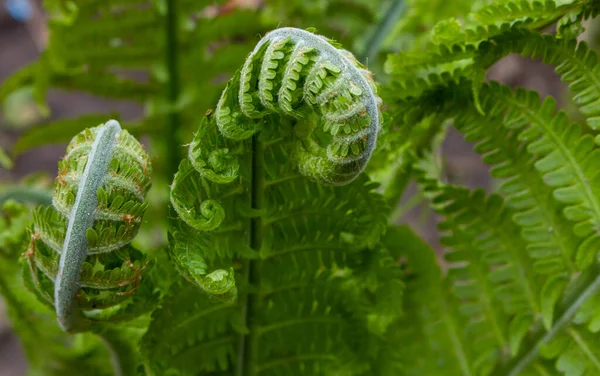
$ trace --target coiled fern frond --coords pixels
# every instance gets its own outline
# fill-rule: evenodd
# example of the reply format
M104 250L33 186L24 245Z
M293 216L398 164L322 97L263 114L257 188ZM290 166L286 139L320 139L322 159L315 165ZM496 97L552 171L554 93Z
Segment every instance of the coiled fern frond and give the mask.
M216 122L219 129L226 138L241 140L248 138L261 129L268 115L286 115L298 120L295 131L295 159L302 173L321 182L331 184L343 184L349 182L360 173L368 161L375 147L380 125L379 99L376 95L376 88L370 72L362 67L350 52L336 48L327 39L307 31L291 28L282 28L269 33L259 43L247 59L242 69L230 82L223 92L216 110Z
M154 312L153 321L144 339L144 352L150 368L159 375L172 369L183 375L233 374L260 375L344 374L365 376L377 368L378 358L391 350L382 338L387 326L399 316L399 308L388 297L401 294L402 285L398 279L399 270L379 240L385 230L387 206L374 189L378 186L360 174L372 153L380 126L379 101L371 75L334 42L304 30L285 28L267 33L227 85L216 108L203 119L171 186L171 202L179 217L179 228L171 233L169 254L183 276L201 289L182 281L174 286L161 309ZM170 361L156 361L168 345L172 349ZM169 328L172 321L182 323Z
M55 308L59 323L65 331L74 332L87 330L89 323L109 318L113 321L135 317L146 308L130 304L132 300L144 300L150 298L151 292L142 282L142 275L149 265L146 256L130 245L139 228L146 205L143 198L150 186L151 167L149 158L141 145L126 130L122 130L118 122L112 120L103 125L85 130L76 136L69 145L64 159L59 163L59 173L56 182L52 206L36 208L34 212L34 228L29 249L25 255L29 261L32 276L39 290L38 294ZM142 299L134 299L141 294Z

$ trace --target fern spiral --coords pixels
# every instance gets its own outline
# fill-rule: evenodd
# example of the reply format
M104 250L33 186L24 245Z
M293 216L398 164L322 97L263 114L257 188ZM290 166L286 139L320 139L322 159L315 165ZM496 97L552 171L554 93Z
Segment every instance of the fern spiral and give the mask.
M379 100L370 74L348 53L331 41L306 31L284 27L265 35L227 85L214 112L210 111L202 120L171 186L171 202L180 220L169 235L169 257L186 281L178 281L166 296L162 308L156 311L142 345L150 366L157 375L176 369L181 375L212 375L218 373L244 375L365 375L377 368L379 350L387 347L371 334L380 334L397 315L400 308L383 297L401 293L402 285L392 281L400 270L379 242L387 226L385 200L374 191L378 185L361 172L373 152L380 125ZM166 350L171 355L168 361L154 361ZM171 338L176 343L167 350L165 338Z
M380 99L371 73L362 67L350 52L343 49L333 41L307 31L294 28L281 28L268 33L248 56L243 66L231 79L224 90L214 113L208 113L189 147L188 159L182 162L171 188L171 202L178 215L186 224L199 231L227 231L241 224L231 221L225 226L226 212L235 210L232 206L224 208L224 197L242 193L245 189L238 186L227 192L229 184L250 174L251 167L245 166L244 153L251 148L251 137L264 129L270 146L284 140L287 146L282 155L276 157L278 164L287 164L291 158L301 174L321 184L336 186L348 184L360 174L373 152L380 127ZM233 274L220 268L208 274L206 261L197 261L201 266L199 274L188 269L183 273L207 290L219 295L234 291ZM179 266L192 262L189 253L179 250L171 253ZM182 243L175 241L174 250Z
M236 140L246 139L262 128L266 116L273 114L288 115L298 120L296 134L297 138L296 161L302 173L322 183L338 185L350 182L364 169L375 147L380 125L380 100L376 94L376 88L370 72L362 67L350 52L336 48L330 40L307 31L293 28L281 28L267 34L258 44L246 60L244 66L234 77L223 92L216 110L216 123L224 136ZM318 134L322 132L329 134L330 139ZM235 172L235 164L228 171Z
M129 245L137 233L147 206L143 199L150 186L151 167L149 157L137 140L126 131L122 130L118 122L112 120L103 125L83 131L74 138L68 146L64 159L59 162L59 174L56 181L52 207L37 207L34 212L34 231L30 248L27 253L33 278L37 283L41 294L46 300L54 305L59 323L65 331L80 331L83 327L81 318L93 319L100 314L91 311L113 307L110 316L135 292L139 285L146 261L142 253Z

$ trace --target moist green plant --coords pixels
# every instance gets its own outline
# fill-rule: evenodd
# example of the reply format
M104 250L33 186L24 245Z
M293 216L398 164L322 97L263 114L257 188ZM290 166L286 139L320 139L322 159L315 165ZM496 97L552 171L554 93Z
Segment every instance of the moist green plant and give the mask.
M50 18L50 42L41 59L12 76L2 87L0 98L29 85L42 108L48 88L76 89L115 99L137 100L146 107L137 122L109 120L106 114L91 114L30 129L13 146L11 157L32 147L73 138L59 167L51 204L30 208L25 206L49 201L46 190L26 185L0 195L5 207L0 220L0 288L34 373L48 375L90 371L100 375L391 375L594 375L600 373L599 315L600 293L600 183L596 166L599 155L600 77L597 53L579 39L600 10L598 2L589 0L369 1L269 2L247 6L169 0L152 2L45 2ZM519 54L555 66L580 113L576 123L550 96L485 80L489 69L508 54ZM489 167L498 187L489 192L457 185L447 179L440 145L451 127L462 134ZM435 250L406 225L398 225L410 183L417 183L417 197L439 218L440 248ZM134 137L149 134L144 147Z

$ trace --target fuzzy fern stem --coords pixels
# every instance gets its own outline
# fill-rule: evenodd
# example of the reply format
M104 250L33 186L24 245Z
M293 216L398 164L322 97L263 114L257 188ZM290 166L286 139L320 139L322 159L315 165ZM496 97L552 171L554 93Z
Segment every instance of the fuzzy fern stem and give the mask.
M103 183L112 157L117 138L121 128L118 122L111 120L100 130L88 156L87 162L69 219L55 283L55 300L56 312L59 323L64 330L68 332L73 330L75 318L74 313L82 266L87 256L88 242L86 235L94 222L94 216L98 202L97 191Z

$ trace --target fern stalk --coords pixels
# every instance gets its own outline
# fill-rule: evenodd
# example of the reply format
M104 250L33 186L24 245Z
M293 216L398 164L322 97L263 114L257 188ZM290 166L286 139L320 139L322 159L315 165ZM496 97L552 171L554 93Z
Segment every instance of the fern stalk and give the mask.
M120 338L122 335L119 330L110 328L111 329L104 329L98 335L107 348L109 353L112 367L113 368L114 376L122 376L133 375L136 373L137 363L136 349L127 342Z
M258 332L254 326L253 320L258 309L258 300L251 291L246 296L245 308L244 306L246 324L249 329L249 334L244 337L239 358L243 360L238 367L238 372L239 376L250 376L255 374L254 366L256 358L255 353L257 343L256 333ZM251 209L260 210L264 205L265 168L264 167L264 148L259 134L253 136L252 143L252 167ZM251 223L249 240L250 248L260 252L263 235L263 223L262 216L251 217ZM247 260L247 275L249 286L260 286L260 268L261 270L260 260Z
M369 62L373 63L377 60L377 56L383 42L387 36L392 30L394 26L406 8L406 4L405 0L395 0L388 9L383 19L377 26L373 33L366 43L364 53L359 58L359 60L364 61L368 64Z
M527 350L520 354L520 356L515 357L509 366L494 373L494 375L518 376L531 362L535 360L542 346L548 343L570 323L583 304L590 298L600 291L600 268L596 266L590 271L590 275L595 277L590 283L586 284L576 290L569 296L564 299L566 308L553 327L547 332L539 335L532 342L533 346L523 346ZM589 278L586 274L579 278Z
M166 27L166 62L168 74L167 93L167 98L169 106L169 112L167 118L167 125L164 129L164 139L167 147L163 150L165 165L165 175L169 181L177 171L180 159L180 154L176 151L180 150L179 134L179 130L181 126L181 118L179 112L174 108L180 93L178 47L178 33L177 35L178 24L176 0L167 0Z
M52 195L50 191L44 189L26 186L17 186L6 189L0 196L0 204L12 199L21 202L45 205L50 205L52 202Z
M62 328L66 331L72 331L74 323L74 308L75 298L78 290L81 271L88 252L88 241L85 234L94 223L96 207L98 203L97 196L97 191L103 183L112 158L118 134L121 130L119 123L115 121L109 121L99 132L88 156L87 163L81 178L81 183L69 219L55 284L55 301L57 317Z

